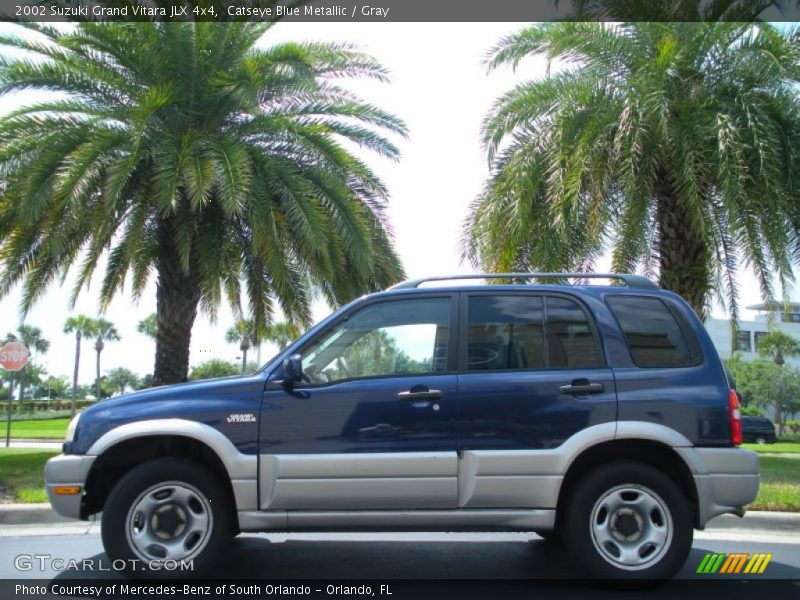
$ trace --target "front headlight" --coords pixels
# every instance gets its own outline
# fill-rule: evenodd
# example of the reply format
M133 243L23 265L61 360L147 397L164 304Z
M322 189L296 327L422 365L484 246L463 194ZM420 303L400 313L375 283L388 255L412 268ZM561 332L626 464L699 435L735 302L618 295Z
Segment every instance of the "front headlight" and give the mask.
M67 428L66 433L65 442L72 442L74 437L75 432L81 415L81 413L77 413L70 421Z

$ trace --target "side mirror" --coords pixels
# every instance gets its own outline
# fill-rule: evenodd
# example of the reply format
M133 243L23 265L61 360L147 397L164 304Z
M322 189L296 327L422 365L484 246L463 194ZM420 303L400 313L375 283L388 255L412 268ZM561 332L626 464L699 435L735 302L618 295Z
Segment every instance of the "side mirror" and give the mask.
M284 382L287 384L292 384L301 381L303 372L301 355L297 354L294 354L283 360Z

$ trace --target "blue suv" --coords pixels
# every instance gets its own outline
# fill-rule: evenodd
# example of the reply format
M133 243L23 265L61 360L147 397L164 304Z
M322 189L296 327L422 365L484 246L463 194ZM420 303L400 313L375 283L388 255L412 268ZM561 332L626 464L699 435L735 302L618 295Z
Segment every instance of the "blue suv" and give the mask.
M210 566L236 533L322 530L529 531L564 546L597 578L668 579L685 563L695 529L722 513L742 514L756 496L759 483L757 455L739 448L742 432L737 397L701 321L678 295L658 289L650 280L634 275L543 274L515 273L408 281L340 308L254 374L152 389L101 402L83 412L70 424L63 454L47 462L45 477L51 504L62 515L84 519L102 511L102 536L107 555L155 571L165 561L193 561L196 572ZM597 276L614 280L617 285L587 285ZM499 280L490 285L470 281L477 278Z

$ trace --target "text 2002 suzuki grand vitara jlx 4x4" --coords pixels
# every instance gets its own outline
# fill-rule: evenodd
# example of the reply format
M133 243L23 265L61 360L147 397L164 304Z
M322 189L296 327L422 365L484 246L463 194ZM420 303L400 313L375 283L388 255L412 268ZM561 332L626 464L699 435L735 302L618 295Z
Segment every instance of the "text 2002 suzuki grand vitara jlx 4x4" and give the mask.
M59 514L83 519L102 510L102 539L109 558L142 561L194 559L195 572L204 570L237 532L325 530L500 530L531 531L562 542L596 577L661 578L671 577L685 562L694 531L721 513L741 514L758 492L757 455L735 447L742 441L738 400L703 324L681 298L636 275L504 274L506 281L551 281L559 284L436 285L442 278L406 282L357 300L332 314L255 374L147 390L97 403L71 422L63 454L47 462L45 475L50 501ZM626 285L567 285L569 278L611 277Z

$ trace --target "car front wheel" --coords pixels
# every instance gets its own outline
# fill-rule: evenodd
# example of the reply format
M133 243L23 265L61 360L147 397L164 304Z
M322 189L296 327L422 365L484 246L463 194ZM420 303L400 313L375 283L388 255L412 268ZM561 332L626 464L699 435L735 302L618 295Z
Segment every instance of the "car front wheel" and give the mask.
M618 461L595 469L574 487L567 499L563 532L565 545L569 551L579 558L592 576L604 579L664 580L672 577L683 565L691 548L693 529L690 506L682 492L671 478L651 466L631 461Z
M117 483L110 494L103 512L101 534L107 555L112 561L123 562L129 575L157 575L173 577L204 571L212 567L230 538L232 530L232 512L226 491L216 476L202 465L186 459L164 458L145 463L132 470Z

